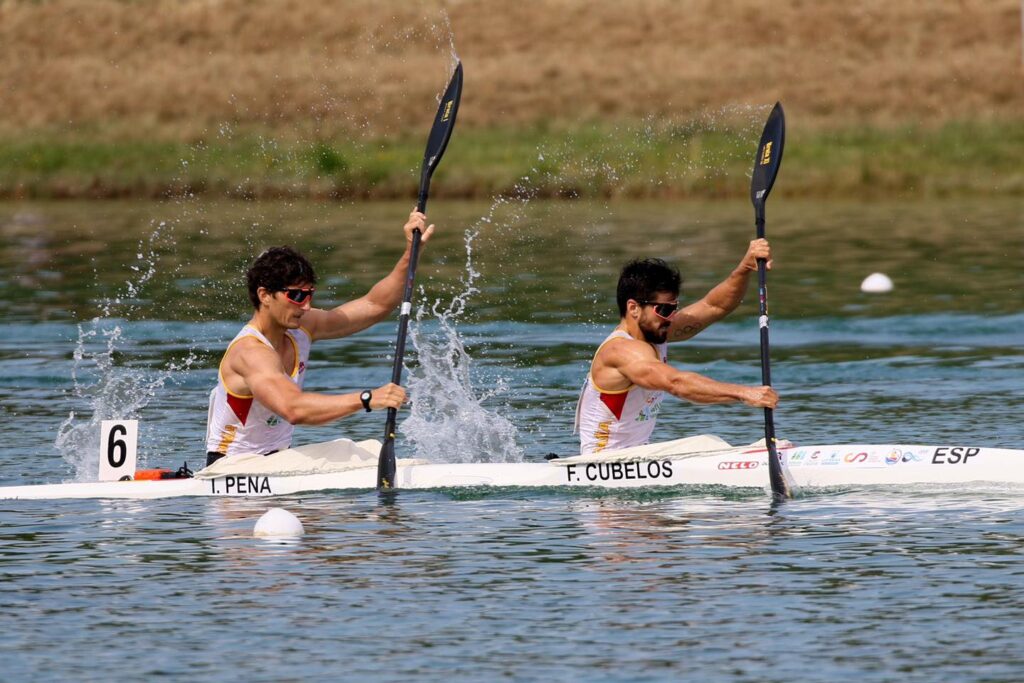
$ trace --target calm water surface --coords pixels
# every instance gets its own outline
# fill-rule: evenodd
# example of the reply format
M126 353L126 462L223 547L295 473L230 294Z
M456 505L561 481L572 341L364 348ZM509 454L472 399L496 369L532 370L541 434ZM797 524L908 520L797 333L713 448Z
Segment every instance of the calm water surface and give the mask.
M1018 634L1024 614L1024 516L1019 489L818 491L776 507L763 492L692 488L623 494L535 490L405 492L383 499L372 493L334 492L272 500L223 500L0 502L0 596L5 628L0 644L4 680L482 680L639 680L1018 681L1024 677ZM151 466L200 462L207 399L221 350L248 314L240 271L267 244L289 242L309 252L321 274L320 306L363 294L398 258L404 205L160 203L0 204L0 307L5 333L0 341L0 486L88 478L95 470L96 419L133 416L141 420L140 457ZM795 441L925 442L1024 447L1024 315L1021 311L1024 202L817 204L781 201L768 212L777 265L770 276L774 380L782 396L777 431ZM399 450L438 461L537 459L549 451L572 452L572 404L592 351L612 325L615 272L626 258L657 253L681 265L688 302L726 275L751 237L749 206L736 204L500 203L438 203L431 217L442 228L419 267L421 316L410 361L413 406L406 414ZM673 363L728 381L755 383L759 376L755 291L729 320L672 351ZM355 337L314 347L308 388L347 392L387 381L395 325L390 321ZM739 444L759 439L760 415L743 407L694 407L677 402L661 414L661 438L710 431ZM283 506L302 518L308 534L290 544L255 540L254 521L271 506ZM340 423L352 438L380 437L380 416L363 414ZM865 296L857 286L872 271L888 272L897 285L889 296ZM298 430L300 443L337 436L336 426Z

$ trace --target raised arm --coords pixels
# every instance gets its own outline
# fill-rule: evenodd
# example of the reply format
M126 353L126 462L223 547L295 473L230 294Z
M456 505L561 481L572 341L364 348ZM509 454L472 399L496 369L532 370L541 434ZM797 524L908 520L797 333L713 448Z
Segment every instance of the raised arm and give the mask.
M422 234L421 243L426 243L433 234L435 226L426 224L426 215L414 210L403 228L406 238L406 249L391 272L372 287L367 294L330 310L312 309L303 317L302 323L314 340L345 337L367 328L386 318L401 302L411 251L413 231L418 228Z
M771 250L768 241L762 238L751 241L745 256L727 278L713 288L700 300L678 311L673 318L668 332L668 341L672 342L685 340L691 338L710 325L725 317L739 306L747 291L751 273L757 272L757 260L764 257L771 269Z

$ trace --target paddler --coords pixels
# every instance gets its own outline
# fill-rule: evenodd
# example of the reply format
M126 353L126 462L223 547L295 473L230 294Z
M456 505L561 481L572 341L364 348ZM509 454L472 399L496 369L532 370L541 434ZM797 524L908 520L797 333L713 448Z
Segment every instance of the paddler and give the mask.
M697 373L677 369L667 363L667 343L690 339L737 308L747 291L750 275L757 272L757 259L764 258L771 268L771 249L765 238L751 241L742 260L727 278L713 288L699 301L679 309L681 278L678 270L657 258L630 261L622 270L617 285L617 302L620 315L620 322L595 353L577 405L575 426L581 437L581 454L637 446L649 443L664 394L702 404L742 402L757 408L776 408L778 394L770 386L750 386L720 382Z
M251 319L230 343L220 363L218 383L210 393L207 432L207 465L226 455L245 453L269 454L290 446L294 424L318 425L328 423L356 412L400 407L406 399L406 391L395 383L345 394L327 394L302 391L311 343L315 341L347 337L385 319L401 302L415 228L422 232L422 244L428 242L436 226L426 224L426 215L414 210L404 226L406 250L391 272L370 289L366 295L326 311L312 306L317 277L311 263L300 253L287 246L269 248L256 259L246 274L249 296L255 310Z

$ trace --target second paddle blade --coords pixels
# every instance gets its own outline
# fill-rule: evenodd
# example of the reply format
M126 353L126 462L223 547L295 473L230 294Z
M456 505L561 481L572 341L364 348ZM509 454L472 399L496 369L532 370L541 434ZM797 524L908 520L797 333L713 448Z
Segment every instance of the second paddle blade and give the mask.
M463 77L463 70L461 62L458 62L448 86L440 102L425 150L424 159L424 170L432 171L439 161L444 152L452 133L461 97Z
M781 163L785 141L785 116L781 103L777 102L771 111L763 131L755 160L751 183L751 200L755 207L762 206L771 190L776 178Z

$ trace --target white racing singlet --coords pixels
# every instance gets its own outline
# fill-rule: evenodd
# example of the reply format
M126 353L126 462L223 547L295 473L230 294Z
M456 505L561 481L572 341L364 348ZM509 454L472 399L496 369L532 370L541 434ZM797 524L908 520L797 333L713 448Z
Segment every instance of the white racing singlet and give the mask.
M582 454L636 446L648 443L653 432L664 393L634 385L620 391L606 391L597 386L592 375L593 363L582 388L576 410L575 429L580 435ZM614 330L604 341L595 353L595 358L603 346L613 339L619 338L632 339L624 330ZM667 343L653 346L662 362L667 362Z
M206 443L208 453L214 452L226 455L249 453L267 454L290 446L294 426L260 403L251 395L237 395L228 391L224 383L223 376L219 369L217 386L210 392ZM289 377L298 387L302 388L312 339L307 330L301 328L297 330L286 330L286 338L293 344L295 361ZM253 337L272 348L268 339L252 326L246 325L232 341L227 349L245 337Z

